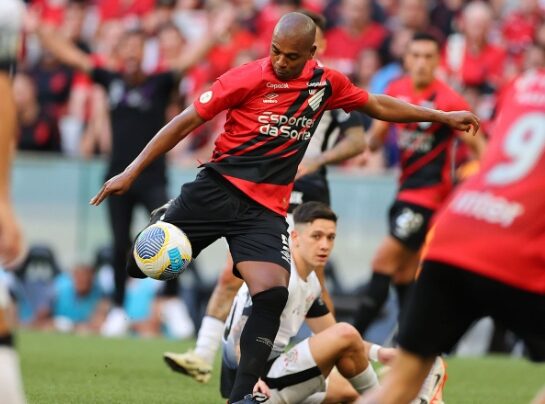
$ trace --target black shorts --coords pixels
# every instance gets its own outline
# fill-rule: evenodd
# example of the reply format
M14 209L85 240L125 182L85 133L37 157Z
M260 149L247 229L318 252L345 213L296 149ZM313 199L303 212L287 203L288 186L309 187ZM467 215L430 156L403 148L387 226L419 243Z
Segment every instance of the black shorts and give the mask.
M427 357L450 352L470 326L479 319L488 315L527 342L531 359L545 361L545 357L541 348L545 339L545 294L532 293L477 274L469 271L434 261L425 261L414 292L408 303L405 316L401 320L399 336L399 345L404 349L420 356ZM540 347L538 351L531 352L534 345Z
M399 200L395 200L393 204L390 208L388 216L389 220L389 234L411 250L417 251L421 248L425 240L429 225L434 212L433 210L414 204Z
M328 183L325 175L318 172L303 176L295 182L290 198L290 203L288 213L292 213L295 208L303 203L313 201L321 202L329 206L330 206L330 193Z
M290 257L286 218L268 209L252 200L212 169L205 168L198 173L194 181L183 185L180 194L169 207L165 214L163 221L171 223L181 228L187 235L192 245L193 257L197 257L201 251L220 237L225 237L235 264L245 261L258 261L275 263L290 271ZM235 269L235 275L240 276Z

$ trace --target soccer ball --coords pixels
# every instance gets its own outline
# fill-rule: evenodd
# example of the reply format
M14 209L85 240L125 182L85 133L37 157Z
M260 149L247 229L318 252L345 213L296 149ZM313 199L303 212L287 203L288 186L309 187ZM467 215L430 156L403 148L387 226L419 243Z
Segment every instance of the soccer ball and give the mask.
M192 248L189 240L183 231L176 226L169 223L159 221L143 230L137 238L134 247L133 254L137 264L141 271L146 275L151 278L159 280L167 280L174 279L185 270L191 261L192 257Z

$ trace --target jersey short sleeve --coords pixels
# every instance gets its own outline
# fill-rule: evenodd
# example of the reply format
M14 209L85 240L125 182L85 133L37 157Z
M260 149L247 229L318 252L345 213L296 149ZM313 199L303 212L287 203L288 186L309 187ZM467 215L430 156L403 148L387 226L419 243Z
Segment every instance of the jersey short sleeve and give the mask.
M467 111L471 111L471 108L469 104L461 95L454 91L451 91L450 98L451 105L450 110L451 111L459 111L463 110Z
M253 66L249 64L236 68L232 69L221 76L213 83L210 89L202 93L194 102L194 106L200 117L206 120L210 120L222 111L235 107L241 103L250 94L257 79L260 80L262 73Z
M329 308L328 310L327 306L321 297L318 297L313 303L311 307L309 309L306 315L306 318L314 318L321 317L329 313Z
M359 107L363 106L368 100L369 96L367 92L357 87L344 75L337 71L328 69L329 74L328 77L332 87L332 94L328 104L328 109L335 109L342 108L345 112L350 112Z

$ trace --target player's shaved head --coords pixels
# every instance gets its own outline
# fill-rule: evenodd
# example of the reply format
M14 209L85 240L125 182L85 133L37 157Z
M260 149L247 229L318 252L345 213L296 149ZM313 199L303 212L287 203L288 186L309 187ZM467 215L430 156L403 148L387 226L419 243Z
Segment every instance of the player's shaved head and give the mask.
M274 30L271 45L271 62L276 76L281 80L290 80L299 76L307 61L313 57L316 49L315 43L316 30L316 26L312 19L306 15L297 12L293 12L284 15L277 24Z
M296 39L299 41L303 42L310 48L314 44L316 26L313 20L308 16L298 12L290 12L292 13L285 14L279 21L275 27L273 34L273 39Z

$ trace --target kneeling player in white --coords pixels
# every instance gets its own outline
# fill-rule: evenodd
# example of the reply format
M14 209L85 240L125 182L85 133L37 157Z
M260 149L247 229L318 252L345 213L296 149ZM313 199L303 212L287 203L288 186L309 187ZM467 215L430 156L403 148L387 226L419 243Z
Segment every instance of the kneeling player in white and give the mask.
M281 317L280 327L275 341L261 341L273 346L265 382L268 388L258 382L262 389L266 389L271 403L322 403L326 398L326 379L335 366L348 383L340 378L327 389L327 402L352 401L365 391L377 385L377 377L368 360L371 345L363 340L355 328L347 323L337 323L321 299L321 287L314 270L326 264L334 244L336 233L336 216L330 208L320 202L310 202L302 205L294 211L295 228L292 232L292 267L288 289L289 298ZM240 352L240 336L253 302L245 284L238 292L227 321L223 344L222 381L221 385L222 395L229 396L231 386L235 376ZM303 341L286 351L291 337L295 336L305 320L315 335ZM380 348L374 354L385 363L396 354L392 348Z

